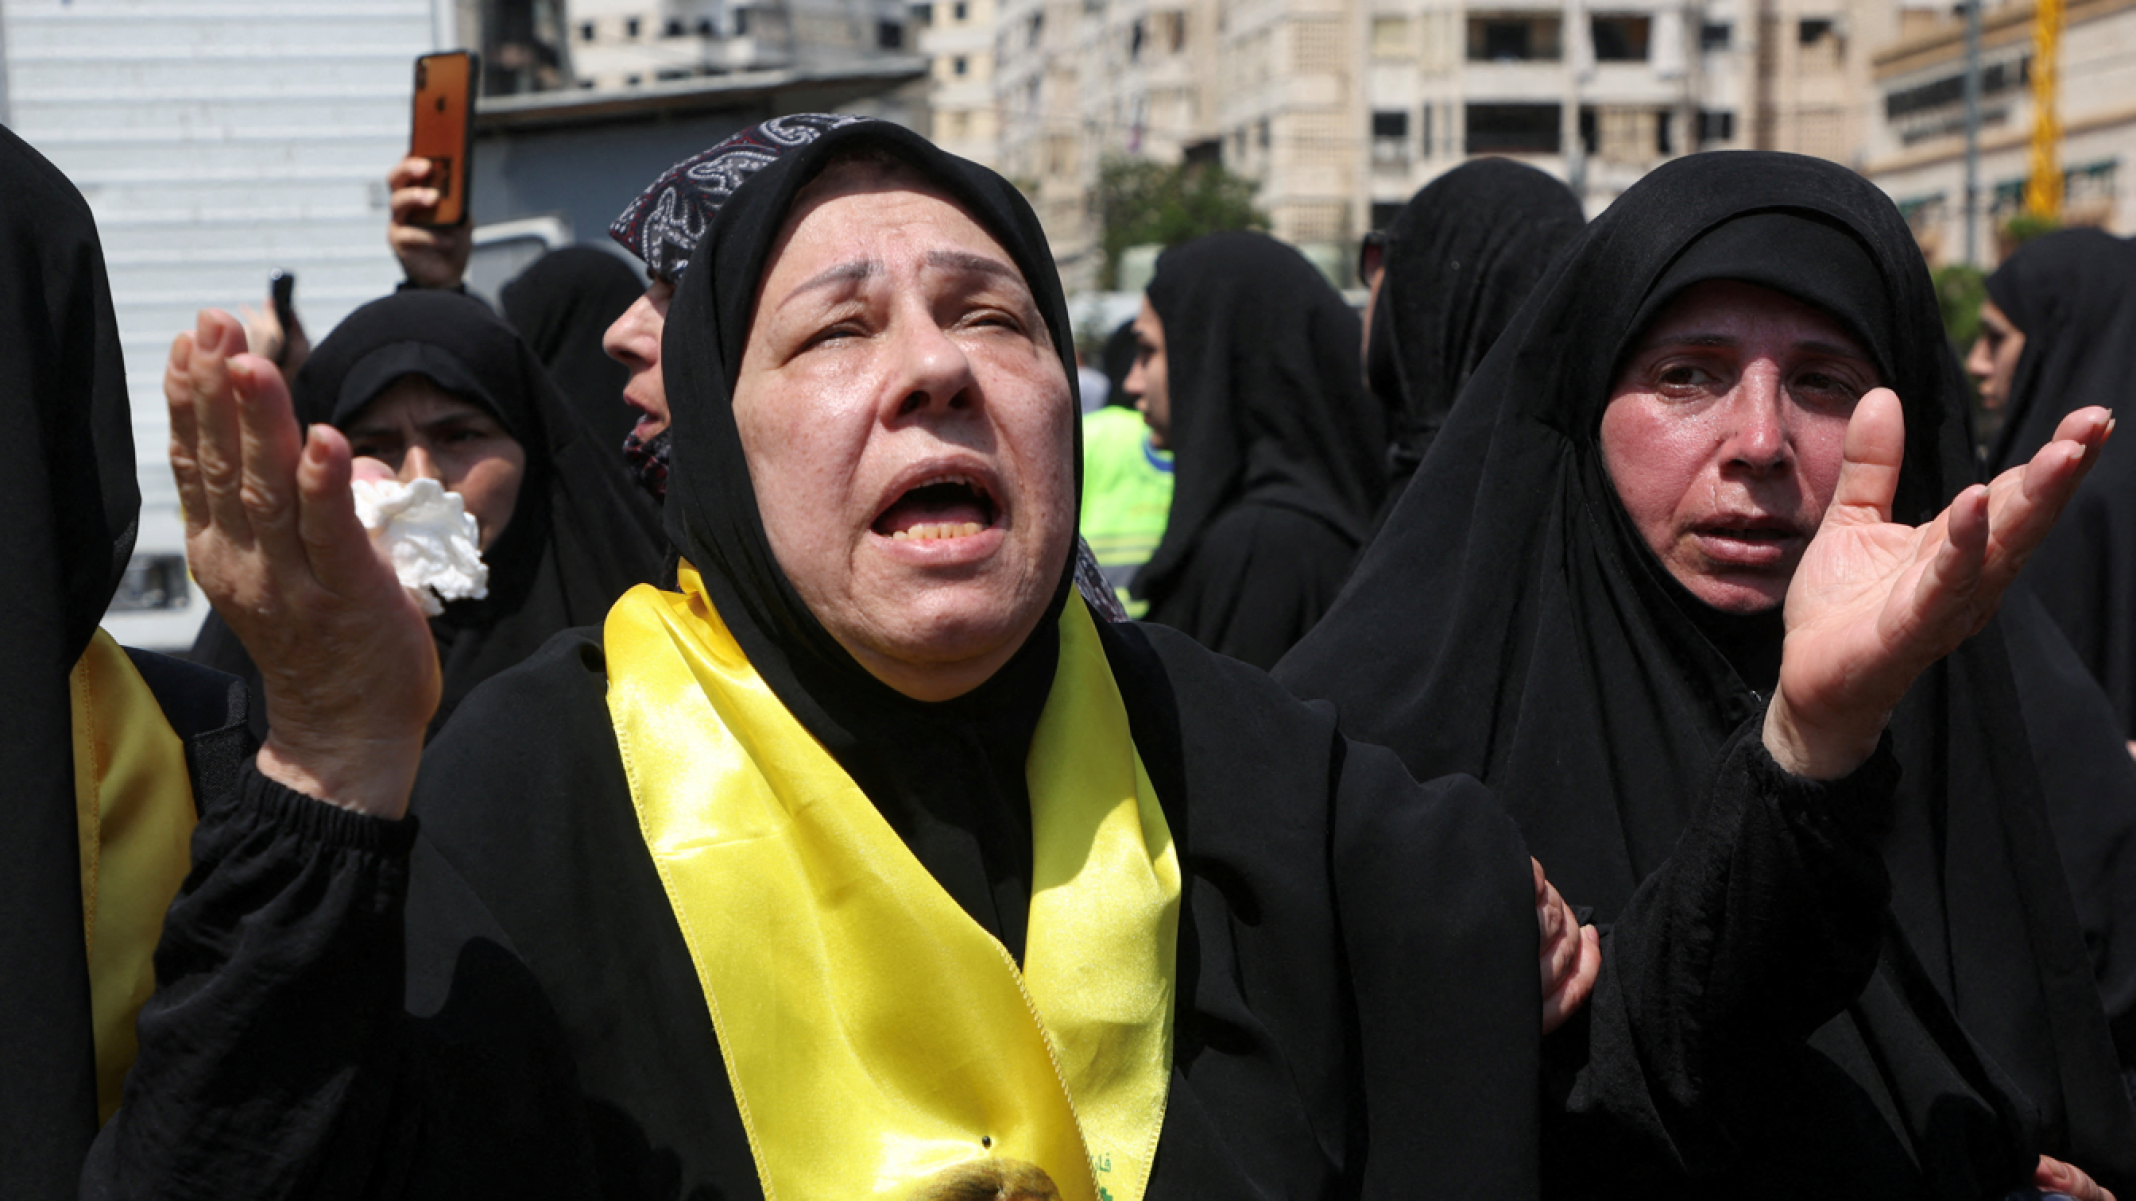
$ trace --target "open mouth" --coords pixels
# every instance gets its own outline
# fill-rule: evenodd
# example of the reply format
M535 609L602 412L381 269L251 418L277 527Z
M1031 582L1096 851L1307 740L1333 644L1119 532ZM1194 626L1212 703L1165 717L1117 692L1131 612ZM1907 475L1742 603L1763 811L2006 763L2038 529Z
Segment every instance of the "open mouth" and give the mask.
M993 526L1000 507L986 486L966 474L933 477L903 493L879 515L870 528L879 535L900 540L927 540L974 536Z

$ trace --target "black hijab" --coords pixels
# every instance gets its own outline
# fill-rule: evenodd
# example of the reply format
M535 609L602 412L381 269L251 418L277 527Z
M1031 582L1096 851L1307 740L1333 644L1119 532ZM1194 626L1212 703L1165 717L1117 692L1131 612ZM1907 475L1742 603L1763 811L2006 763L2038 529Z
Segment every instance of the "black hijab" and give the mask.
M0 842L0 1082L0 1196L71 1197L99 1116L82 908L69 677L116 590L135 542L139 503L124 363L98 236L89 208L69 180L15 134L0 127L0 401L8 430L0 473L0 581L0 780L5 780L6 833Z
M2089 228L2057 232L2023 246L1988 279L1988 294L2026 337L2011 387L2010 408L1993 457L1997 471L2026 460L2050 439L2059 421L2071 411L2091 404L2123 409L2136 392L2136 243ZM2121 434L2113 439L2048 539L2028 563L2023 583L2041 600L2113 703L2127 739L2136 739L2136 440Z
M1645 549L1601 466L1596 434L1620 354L1664 302L1700 278L1738 278L1792 295L1835 316L1864 343L1905 405L1906 452L1895 518L1920 524L1974 478L1960 385L1950 367L1929 278L1907 227L1884 194L1844 168L1805 157L1743 151L1698 155L1666 164L1628 191L1558 260L1469 383L1429 457L1335 608L1278 672L1298 692L1339 701L1352 734L1393 747L1419 776L1464 770L1483 779L1514 816L1565 897L1608 923L1677 844L1725 738L1757 711L1778 659L1777 618L1726 618L1693 600ZM1881 1114L1892 1136L1864 1128L1866 1142L1902 1141L1943 1196L2015 1180L2038 1151L2081 1164L2116 1190L2136 1182L2131 1119L2048 825L1999 625L1993 624L1919 679L1891 721L1903 774L1893 824L1880 845L1891 880L1891 921L1873 986L1811 1040L1840 1069L1798 1109ZM1828 1158L1848 1149L1816 1146L1800 1152Z
M1165 536L1135 580L1135 591L1151 601L1150 619L1181 628L1207 645L1255 661L1247 647L1231 645L1208 615L1213 609L1291 603L1277 592L1334 592L1384 492L1385 422L1363 386L1359 364L1360 322L1339 294L1297 250L1263 234L1241 231L1208 235L1164 252L1146 294L1163 325L1169 397L1168 442L1174 454L1174 492ZM1247 503L1272 507L1306 519L1341 553L1331 557L1334 579L1280 579L1306 561L1270 546L1243 570L1231 571L1235 556L1210 556L1207 535L1230 512ZM1265 660L1266 667L1319 615L1315 606Z
M459 293L409 289L372 302L354 311L317 347L293 383L296 416L306 425L324 422L345 429L371 401L404 376L418 375L493 414L524 450L526 463L511 520L483 552L490 571L486 599L451 601L431 623L443 673L443 695L430 727L433 734L474 686L521 661L562 629L601 623L613 601L631 586L657 578L662 544L651 505L631 487L613 450L596 444L515 331L478 301ZM211 616L194 650L196 660L258 682L257 672L221 619Z
M796 197L828 164L859 151L891 155L961 206L999 241L1032 289L1073 392L1076 368L1067 312L1045 237L1027 203L1001 178L887 122L844 123L762 165L756 176L726 199L691 260L666 323L661 355L673 409L674 464L665 511L667 531L685 559L701 571L707 590L756 669L808 730L831 752L950 895L1020 958L1027 920L1031 855L1025 763L1029 742L1052 682L1058 638L1053 619L1069 596L1073 555L1065 551L1051 610L1025 645L995 677L966 695L937 704L911 700L875 679L838 644L805 605L769 548L733 414L732 395L763 277ZM1076 427L1077 492L1080 488L1080 424Z
M638 413L621 399L629 371L601 348L605 331L645 291L635 272L613 254L590 247L567 247L545 254L502 288L500 298L504 315L528 345L549 376L601 447L618 448L636 423Z
M1389 226L1382 278L1371 318L1365 365L1368 385L1389 415L1389 505L1416 469L1461 389L1559 250L1584 228L1585 218L1578 201L1563 183L1534 167L1504 159L1489 158L1466 161L1419 191Z
M1115 329L1104 344L1101 357L1101 367L1108 381L1107 406L1134 409L1137 399L1126 391L1125 382L1131 372L1138 349L1131 319Z

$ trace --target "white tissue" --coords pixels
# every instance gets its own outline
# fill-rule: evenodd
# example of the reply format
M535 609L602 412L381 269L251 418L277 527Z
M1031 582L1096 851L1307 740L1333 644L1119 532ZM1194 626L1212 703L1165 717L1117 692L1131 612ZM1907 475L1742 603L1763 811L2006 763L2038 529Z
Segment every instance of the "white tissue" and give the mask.
M413 591L426 615L437 616L444 611L440 600L479 599L487 596L488 569L478 550L478 528L475 519L464 511L463 499L434 480L421 478L405 483L392 480L359 480L352 482L357 516L375 541L386 548L401 584Z

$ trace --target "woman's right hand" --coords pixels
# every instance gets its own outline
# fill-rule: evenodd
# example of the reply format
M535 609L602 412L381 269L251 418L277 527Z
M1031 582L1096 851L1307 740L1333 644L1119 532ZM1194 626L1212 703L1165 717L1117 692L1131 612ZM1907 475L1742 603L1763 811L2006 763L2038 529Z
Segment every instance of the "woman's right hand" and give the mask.
M451 226L431 226L419 224L438 204L438 191L427 184L433 167L428 159L412 155L398 162L388 174L387 184L390 191L388 241L408 280L420 288L447 289L461 286L472 250L472 223Z
M356 517L350 483L357 468L341 432L323 424L300 436L286 386L270 362L245 352L245 329L226 312L202 311L195 331L175 339L164 378L172 430L171 461L184 511L189 567L205 594L242 642L261 673L270 732L257 763L267 777L332 804L396 819L405 813L427 724L440 698L440 676L433 637L421 612Z

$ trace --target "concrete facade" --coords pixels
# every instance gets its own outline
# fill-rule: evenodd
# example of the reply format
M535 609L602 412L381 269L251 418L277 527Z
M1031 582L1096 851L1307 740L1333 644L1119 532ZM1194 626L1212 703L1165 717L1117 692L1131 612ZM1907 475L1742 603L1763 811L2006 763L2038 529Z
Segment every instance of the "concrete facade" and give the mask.
M2021 209L2034 111L2027 80L2033 51L2033 4L2021 0L1989 7L1983 16L1980 161L1975 241L1970 254L1965 244L1963 97L1964 22L1939 12L1912 15L1893 44L1874 56L1864 171L1899 203L1932 263L1972 260L1989 269L2002 257L1997 229ZM2136 197L2130 173L2136 160L2136 0L2080 0L2067 6L2060 48L2058 112L2063 134L2058 156L2065 180L2064 223L2098 225L2121 235L2136 233Z
M905 0L568 0L567 39L573 82L581 89L609 90L753 71L820 68L858 64L883 55L909 55L915 45Z

